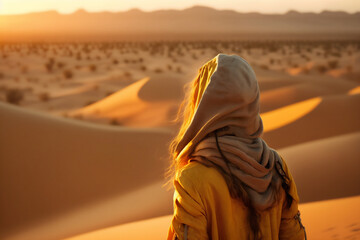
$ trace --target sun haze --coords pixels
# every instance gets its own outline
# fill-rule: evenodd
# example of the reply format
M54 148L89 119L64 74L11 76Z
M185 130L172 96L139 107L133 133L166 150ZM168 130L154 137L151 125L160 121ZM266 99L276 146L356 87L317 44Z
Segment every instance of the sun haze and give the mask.
M239 0L226 0L222 1L210 0L201 0L193 1L189 0L177 1L170 1L162 0L152 1L142 0L126 1L104 0L100 1L94 0L64 0L60 1L52 0L2 0L0 3L0 14L16 14L54 10L64 13L70 13L80 9L84 9L91 12L106 11L125 11L132 8L138 8L145 11L149 11L161 9L182 9L190 7L194 5L203 5L219 9L229 9L241 12L281 13L291 10L295 10L303 12L320 12L324 10L339 11L344 11L352 13L360 10L360 1L346 0L320 0L316 1L308 0L299 1L277 0L255 0L251 1Z

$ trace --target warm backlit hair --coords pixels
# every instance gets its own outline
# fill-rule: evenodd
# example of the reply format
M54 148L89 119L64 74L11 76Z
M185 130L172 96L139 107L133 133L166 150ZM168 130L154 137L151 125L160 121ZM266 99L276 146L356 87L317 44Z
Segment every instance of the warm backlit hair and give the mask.
M173 139L170 144L169 148L171 163L166 173L166 177L169 181L165 184L172 186L174 176L176 176L187 163L188 158L182 158L178 159L179 152L176 151L179 142L180 142L189 126L196 110L197 105L199 100L198 97L202 97L198 95L200 75L201 73L199 69L199 73L196 78L192 81L184 85L185 96L178 110L176 117L173 122L177 123L182 121L182 123L178 133Z

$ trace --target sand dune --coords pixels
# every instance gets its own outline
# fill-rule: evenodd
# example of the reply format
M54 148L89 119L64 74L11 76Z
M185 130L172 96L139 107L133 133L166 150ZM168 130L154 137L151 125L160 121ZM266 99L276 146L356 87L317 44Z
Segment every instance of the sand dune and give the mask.
M360 186L359 175L360 163L359 159L360 151L359 147L360 137L360 131L357 132L308 142L279 150L280 154L286 159L288 165L296 182L301 202L317 201L327 199L360 195Z
M94 231L103 228L110 228L115 225L124 224L131 222L136 222L170 213L172 208L172 195L161 187L163 182L159 181L149 185L133 191L106 199L93 204L88 204L80 206L72 211L61 214L55 218L50 219L41 223L13 234L6 238L10 240L23 239L35 239L39 240L62 239L67 237Z
M360 86L358 86L354 88L349 91L348 94L351 95L360 94Z
M144 78L117 92L93 104L73 112L72 115L80 115L88 119L96 119L108 121L116 119L119 125L132 126L152 127L161 126L167 126L172 125L170 121L174 118L178 108L180 99L182 99L182 90L183 83L180 81L164 78L152 79L148 78Z
M1 193L0 198L1 225L0 234L2 239L16 232L21 232L28 228L51 221L88 204L95 204L110 198L131 192L137 189L143 188L150 183L163 180L163 171L167 163L167 143L171 135L168 130L159 128L140 128L136 129L98 125L69 119L64 119L22 109L8 104L0 103L0 159L1 163L0 182ZM79 222L78 227L87 226L88 222ZM100 224L103 219L94 219ZM131 204L142 204L135 201ZM116 213L121 215L126 213Z
M346 81L337 79L325 79L328 81L325 85L322 80L312 81L311 82L304 79L304 81L300 83L294 84L290 86L279 87L275 89L270 90L261 92L260 101L261 111L262 113L291 104L302 101L312 98L321 96L325 96L337 94L345 94L356 86L356 83Z
M322 100L319 96L315 98L310 99L297 103L293 104L261 114L262 119L264 124L264 132L268 132L282 127L294 122L312 111L320 104Z
M10 239L55 239L71 236L117 225L171 213L172 192L167 192L161 187L163 170L165 166L166 144L172 133L162 128L136 128L103 126L84 122L53 117L5 104L0 104L0 124L3 133L0 138L1 170L1 201L2 223L1 236ZM359 140L359 132L302 144L289 148L281 149L280 153L284 156L297 182L302 202L360 194L356 189L360 189L356 184L356 171L359 167L355 160L359 153L355 145ZM138 236L130 229L122 226L119 231L115 230L116 236ZM147 221L142 223L144 228L151 228ZM355 99L359 95L348 96L348 98ZM317 185L308 183L312 179ZM341 156L342 165L338 163ZM329 163L324 167L324 162Z
M341 134L354 132L360 130L360 112L356 110L360 104L360 94L354 95L332 95L323 97L319 105L317 105L315 109L293 122L275 129L264 133L263 138L268 142L271 147L280 148L313 140L335 136ZM284 112L283 115L287 118L293 118ZM292 114L293 109L289 108L289 114ZM302 106L294 103L293 107ZM267 122L263 122L266 129Z
M323 201L305 204L300 204L299 208L301 212L302 221L306 229L308 239L318 240L329 239L357 239L360 237L358 216L360 213L360 196L355 197L345 198L327 201ZM146 220L104 229L73 237L67 240L93 240L102 239L106 240L125 239L139 240L144 238L149 239L166 239L168 228L171 222L172 215L165 216Z

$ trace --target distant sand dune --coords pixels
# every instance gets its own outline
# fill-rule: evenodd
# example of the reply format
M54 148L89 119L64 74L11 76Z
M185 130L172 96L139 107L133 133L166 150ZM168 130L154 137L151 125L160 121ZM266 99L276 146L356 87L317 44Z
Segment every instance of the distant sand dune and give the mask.
M322 100L319 96L308 100L293 104L261 114L262 119L264 124L264 132L268 132L277 129L294 122L312 111L320 104Z
M262 113L282 107L286 106L286 105L306 100L312 98L316 97L332 95L337 94L345 94L356 86L356 83L349 82L344 80L332 79L324 79L328 81L326 84L323 79L315 81L307 80L303 82L289 86L278 87L278 88L262 92L260 96L260 108Z
M360 130L360 111L358 111L358 106L360 106L360 94L355 95L337 95L325 96L316 108L297 120L281 127L264 133L263 137L269 144L271 146L275 148L280 148L309 141L353 132ZM293 114L290 110L288 114ZM287 116L287 118L291 118L291 116Z
M118 119L119 125L147 127L166 126L171 125L171 121L175 116L176 111L179 105L179 101L183 97L181 89L184 84L180 81L165 78L157 79L144 78L93 104L73 112L73 115L81 114L84 118L95 119Z

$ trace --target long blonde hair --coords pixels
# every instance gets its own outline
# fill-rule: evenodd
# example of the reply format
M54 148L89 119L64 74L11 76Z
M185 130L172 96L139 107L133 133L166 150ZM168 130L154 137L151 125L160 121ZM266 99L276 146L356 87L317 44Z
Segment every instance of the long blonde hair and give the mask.
M180 142L189 126L194 115L199 96L198 94L200 75L201 73L199 68L199 72L197 76L194 80L189 82L184 85L185 96L183 101L181 103L177 113L176 118L171 122L177 123L182 122L178 134L174 137L170 143L169 148L170 157L171 163L167 170L165 177L166 177L167 181L165 185L172 186L173 180L174 178L181 170L187 163L187 158L182 158L178 159L179 152L176 151L179 142Z

